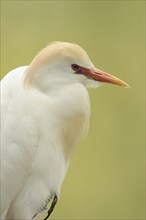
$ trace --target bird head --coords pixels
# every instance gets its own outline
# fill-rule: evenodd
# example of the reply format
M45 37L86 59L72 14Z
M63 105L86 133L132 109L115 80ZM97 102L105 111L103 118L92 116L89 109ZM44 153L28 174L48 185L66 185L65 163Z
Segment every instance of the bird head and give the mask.
M82 48L76 44L69 43L65 42L53 42L41 51L38 54L33 60L26 70L24 82L27 87L33 85L37 87L42 89L46 89L50 88L55 85L60 85L76 83L82 83L86 87L97 87L105 83L115 84L119 86L128 87L128 84L116 77L94 67L94 66L86 52Z

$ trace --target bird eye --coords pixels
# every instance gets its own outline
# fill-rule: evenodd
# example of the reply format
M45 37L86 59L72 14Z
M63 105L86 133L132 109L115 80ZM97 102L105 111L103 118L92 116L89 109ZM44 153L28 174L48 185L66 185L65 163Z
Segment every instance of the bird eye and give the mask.
M72 64L71 66L74 71L78 71L80 67L76 64Z

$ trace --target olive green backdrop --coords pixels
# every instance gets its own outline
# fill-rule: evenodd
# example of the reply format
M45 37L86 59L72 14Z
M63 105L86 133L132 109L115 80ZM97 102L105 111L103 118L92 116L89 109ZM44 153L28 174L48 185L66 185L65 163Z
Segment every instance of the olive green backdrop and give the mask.
M144 87L144 66L145 62L144 49L144 5L145 1L137 1L2 1L1 16L2 20L1 33L1 71L3 76L9 71L16 67L29 64L36 53L50 42L58 40L63 41L75 42L83 47L88 53L96 67L104 70L126 81L132 88L126 89L110 85L105 85L95 90L90 90L91 104L92 109L89 134L82 144L78 146L75 152L62 188L60 199L56 208L50 219L138 219L144 219L144 193L145 189L144 178L144 137L145 133L144 128L144 104L145 100ZM46 215L46 213L42 213L39 218Z

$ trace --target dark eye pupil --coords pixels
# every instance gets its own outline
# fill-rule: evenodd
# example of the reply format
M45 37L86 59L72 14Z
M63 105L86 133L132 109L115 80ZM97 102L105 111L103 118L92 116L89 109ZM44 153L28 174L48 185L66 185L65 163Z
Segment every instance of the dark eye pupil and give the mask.
M73 70L77 71L79 68L80 67L76 64L72 64L71 66Z

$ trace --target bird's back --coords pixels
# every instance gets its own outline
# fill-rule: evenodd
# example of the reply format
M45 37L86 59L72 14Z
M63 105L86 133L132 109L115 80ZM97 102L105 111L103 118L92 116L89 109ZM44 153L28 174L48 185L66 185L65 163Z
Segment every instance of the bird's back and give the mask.
M9 205L12 200L20 190L25 182L29 172L29 165L28 161L32 160L28 156L27 151L25 148L27 144L26 137L23 138L23 133L25 136L25 130L22 125L23 125L23 120L25 120L25 115L23 110L22 112L21 101L23 102L23 92L22 83L23 73L26 67L21 67L12 71L8 74L4 78L1 82L1 139L2 137L1 144L1 159L2 157L1 164L1 182L2 180L1 187L1 212L4 212ZM29 140L29 135L28 138Z

